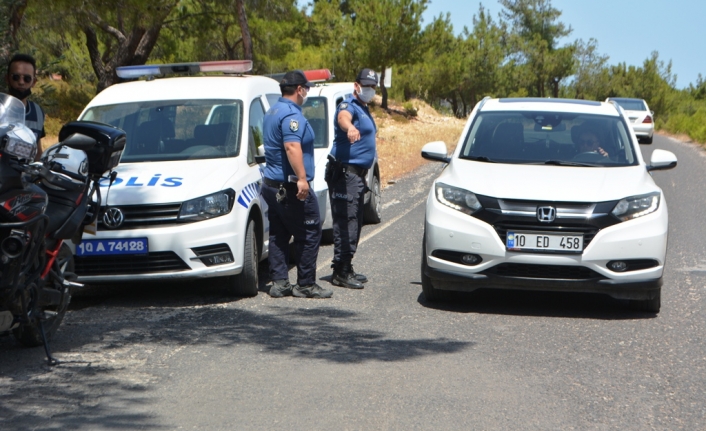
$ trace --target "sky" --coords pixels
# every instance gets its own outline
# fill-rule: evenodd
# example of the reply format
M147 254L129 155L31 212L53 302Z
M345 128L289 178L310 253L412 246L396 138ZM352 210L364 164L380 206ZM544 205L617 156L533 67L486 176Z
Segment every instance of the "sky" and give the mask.
M706 0L551 0L551 6L563 12L558 21L572 28L572 34L560 41L567 44L579 39L587 43L590 38L597 39L597 53L609 57L606 64L613 65L620 63L640 67L653 51L658 51L658 59L666 64L671 60L672 74L677 76L676 87L680 89L696 83L699 73L706 80ZM458 35L466 25L471 30L473 23L473 16L477 14L481 3L497 23L499 12L504 9L497 0L430 0L423 18L423 28L441 14L449 13L454 30Z

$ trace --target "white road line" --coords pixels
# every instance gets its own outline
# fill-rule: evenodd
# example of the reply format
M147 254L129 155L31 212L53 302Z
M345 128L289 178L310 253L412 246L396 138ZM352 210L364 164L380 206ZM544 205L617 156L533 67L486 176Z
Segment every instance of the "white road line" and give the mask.
M417 207L422 204L427 200L427 196L424 196L423 198L417 201L405 211L382 225L377 228L363 237L359 241L359 245L370 239L380 233L387 228L406 215ZM330 268L331 262L327 262L317 267L317 273L325 269Z

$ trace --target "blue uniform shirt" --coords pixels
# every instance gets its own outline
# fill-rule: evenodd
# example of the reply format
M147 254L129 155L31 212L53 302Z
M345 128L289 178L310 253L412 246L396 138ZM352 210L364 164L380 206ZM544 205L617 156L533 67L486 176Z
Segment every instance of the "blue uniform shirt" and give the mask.
M357 166L367 169L371 168L374 162L376 155L376 134L377 128L368 108L351 95L338 106L334 118L334 142L331 153L337 160L343 163ZM350 112L352 116L352 123L360 131L360 140L351 144L347 136L347 132L343 131L338 124L338 113L343 110Z
M264 170L264 176L272 180L287 182L288 176L295 174L288 160L284 146L284 142L296 142L300 144L302 149L304 166L306 171L307 181L313 181L315 172L314 161L314 132L303 114L300 106L288 99L280 97L277 103L273 105L265 115L263 123L264 144L266 163Z

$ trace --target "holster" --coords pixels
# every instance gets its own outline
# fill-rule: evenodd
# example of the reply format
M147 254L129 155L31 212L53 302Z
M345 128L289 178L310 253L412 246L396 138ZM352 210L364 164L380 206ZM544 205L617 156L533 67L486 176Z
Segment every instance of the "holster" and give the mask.
M327 183L332 183L337 181L342 171L340 162L337 161L334 156L333 157L330 153L327 157L328 159L325 171L324 178Z

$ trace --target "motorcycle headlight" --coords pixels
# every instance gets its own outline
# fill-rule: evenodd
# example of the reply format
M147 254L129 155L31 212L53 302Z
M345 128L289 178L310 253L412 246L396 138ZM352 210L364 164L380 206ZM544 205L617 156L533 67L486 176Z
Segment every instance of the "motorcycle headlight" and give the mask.
M660 201L660 192L655 192L649 194L624 198L619 201L614 208L611 213L616 217L622 221L626 221L647 215L654 212L658 209Z
M436 199L442 204L466 214L470 215L480 210L482 206L475 194L469 191L442 183L436 183Z
M13 125L6 133L4 140L3 152L9 155L22 159L34 160L36 154L37 148L34 134L30 129L23 125Z
M235 193L231 189L219 192L184 202L181 207L179 215L179 221L184 222L188 222L199 221L213 218L228 214L231 210L233 205Z

